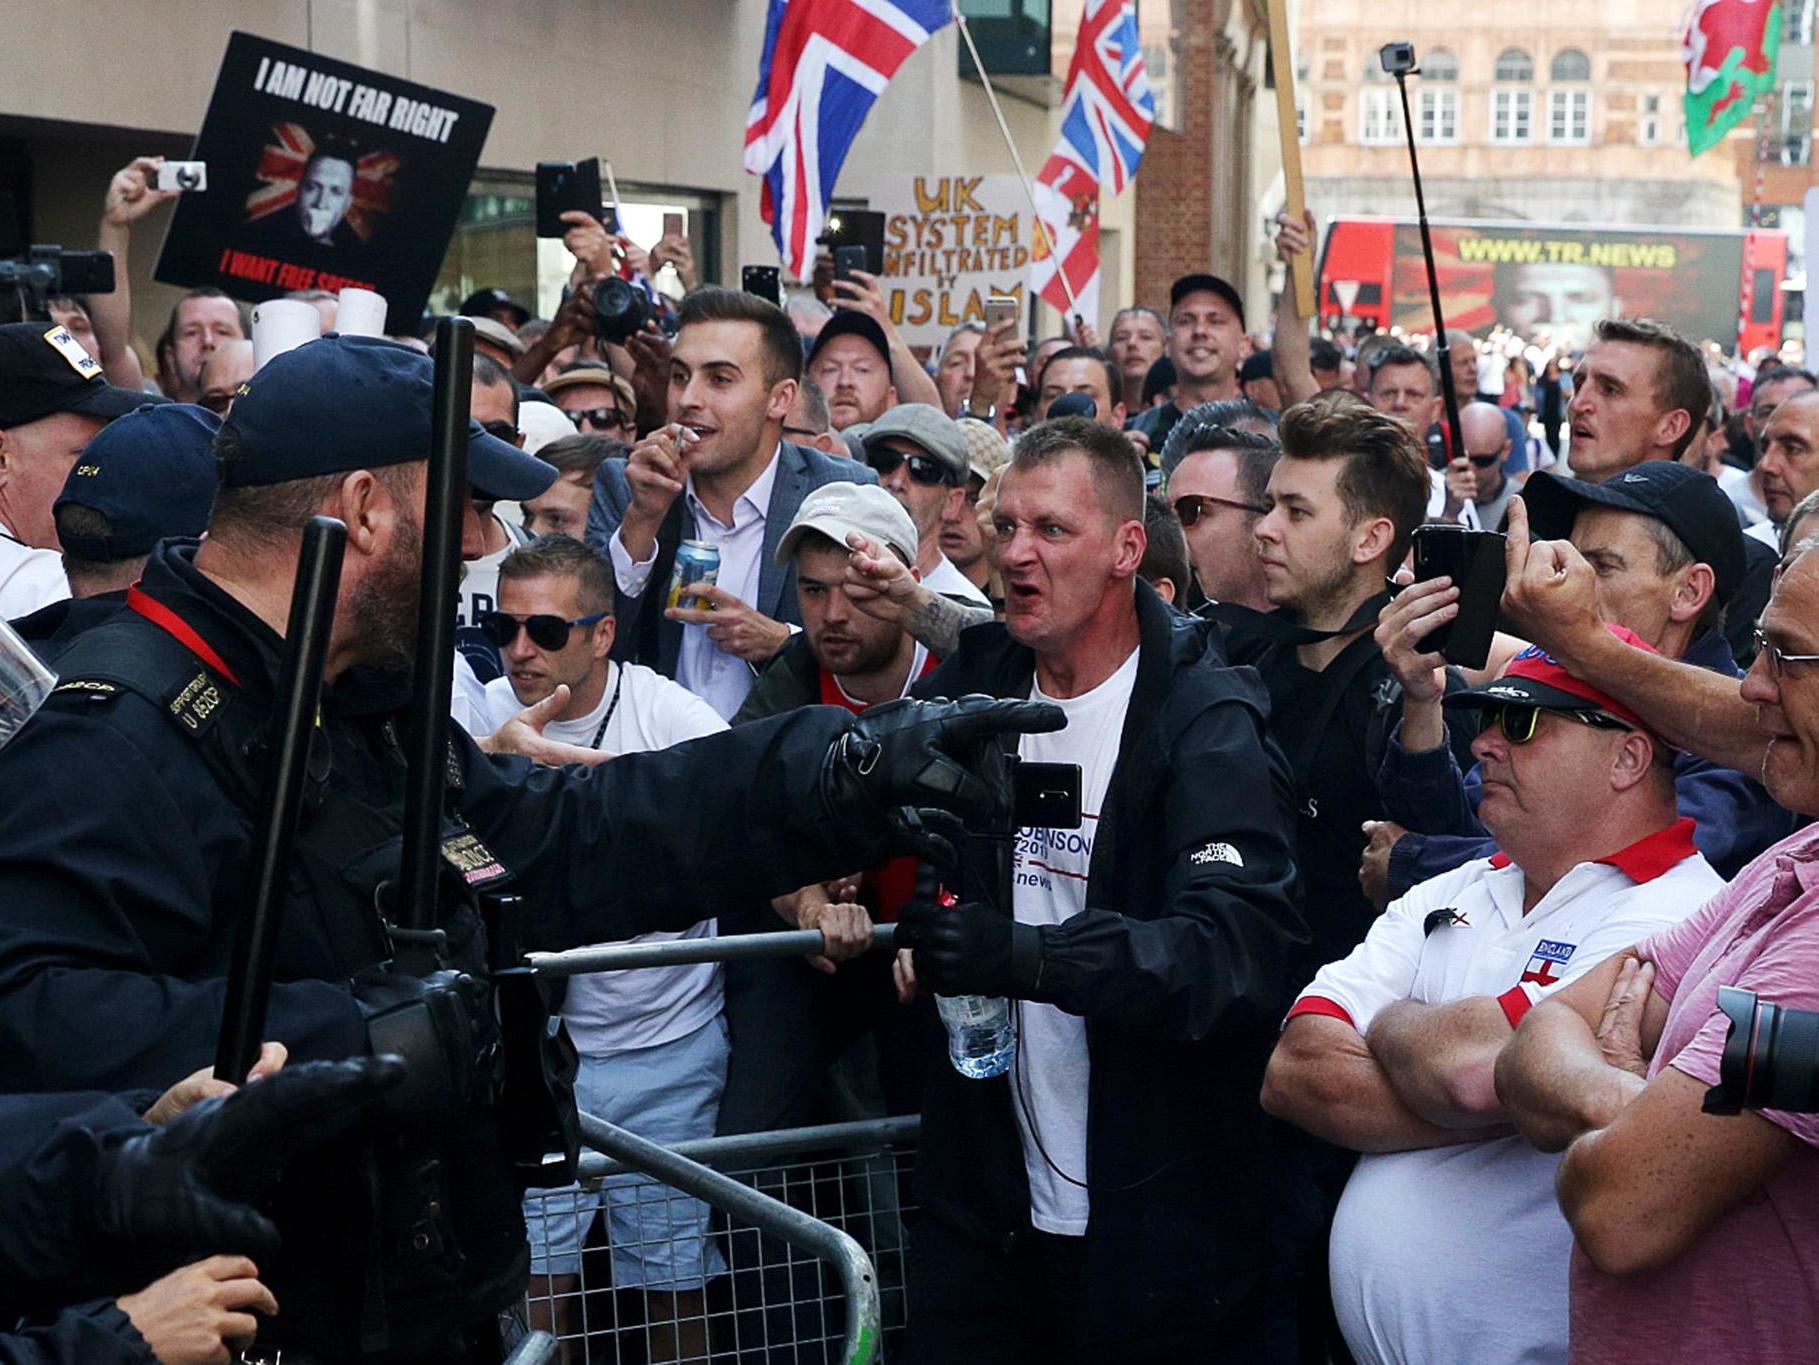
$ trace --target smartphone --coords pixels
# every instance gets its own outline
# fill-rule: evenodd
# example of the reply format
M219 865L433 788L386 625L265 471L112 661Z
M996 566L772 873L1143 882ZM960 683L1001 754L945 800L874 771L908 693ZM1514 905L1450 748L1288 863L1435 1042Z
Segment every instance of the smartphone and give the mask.
M207 163L202 161L168 161L158 168L156 188L161 191L205 191L207 187Z
M861 247L863 254L857 268L879 276L884 272L884 242L886 215L877 211L840 209L829 218L830 226L819 240L837 254L841 247Z
M856 283L852 272L866 270L867 264L863 247L856 245L841 245L835 247L832 251L836 282Z
M538 162L536 169L536 236L544 238L561 238L570 226L561 221L561 214L568 211L585 212L604 222L598 157L578 162Z
M1017 828L1036 827L1063 829L1078 829L1082 822L1081 799L1082 770L1079 765L1036 762L1013 759L1012 765L1014 824Z
M1015 296L994 294L987 297L984 307L984 322L988 331L994 330L1008 322L1014 324L1021 318L1021 303Z
M666 237L681 237L686 236L685 217L684 213L664 213L662 221L662 234Z
M741 268L741 287L743 291L781 306L780 271L778 267L754 265L746 265Z
M1499 533L1443 524L1428 524L1416 528L1413 538L1414 577L1419 583L1443 576L1450 577L1460 592L1455 620L1431 632L1418 647L1424 652L1440 652L1449 663L1477 669L1486 665L1498 618L1505 581L1505 537Z

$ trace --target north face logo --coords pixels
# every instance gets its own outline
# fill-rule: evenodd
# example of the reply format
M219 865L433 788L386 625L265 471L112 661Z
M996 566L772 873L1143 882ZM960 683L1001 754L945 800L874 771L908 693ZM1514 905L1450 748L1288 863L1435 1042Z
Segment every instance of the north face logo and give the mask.
M1223 863L1239 867L1245 866L1240 854L1231 844L1223 842L1210 842L1191 854L1190 863L1196 866L1208 866L1219 863Z

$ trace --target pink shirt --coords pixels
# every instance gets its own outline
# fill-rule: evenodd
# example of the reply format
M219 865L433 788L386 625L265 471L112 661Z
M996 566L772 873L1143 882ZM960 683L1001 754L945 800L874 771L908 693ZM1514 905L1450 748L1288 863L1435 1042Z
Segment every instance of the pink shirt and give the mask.
M1819 1348L1819 1151L1819 1115L1756 1111L1806 1144L1754 1195L1721 1217L1691 1248L1658 1272L1618 1278L1599 1272L1575 1246L1571 1271L1571 1359L1575 1362L1810 1362ZM1706 1084L1716 1084L1728 1021L1715 1007L1719 985L1738 985L1775 1004L1819 1010L1819 830L1816 824L1784 840L1747 866L1730 885L1684 921L1641 942L1639 952L1658 966L1654 989L1671 1002L1649 1077L1669 1065Z

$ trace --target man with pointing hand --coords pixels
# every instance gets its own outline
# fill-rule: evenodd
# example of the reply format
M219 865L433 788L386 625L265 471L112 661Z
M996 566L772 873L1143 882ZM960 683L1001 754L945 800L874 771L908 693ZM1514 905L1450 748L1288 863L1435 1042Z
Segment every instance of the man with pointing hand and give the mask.
M754 670L774 656L798 622L793 564L776 564L775 549L806 493L828 481L875 482L871 470L780 439L801 378L801 347L785 312L742 291L704 287L685 297L669 366L668 424L653 431L625 457L605 460L597 476L586 539L609 555L614 566L621 634L614 657L655 668L702 697L725 718L735 713L753 684ZM707 542L720 552L716 585L691 587L689 596L712 605L664 610L677 547L683 539Z

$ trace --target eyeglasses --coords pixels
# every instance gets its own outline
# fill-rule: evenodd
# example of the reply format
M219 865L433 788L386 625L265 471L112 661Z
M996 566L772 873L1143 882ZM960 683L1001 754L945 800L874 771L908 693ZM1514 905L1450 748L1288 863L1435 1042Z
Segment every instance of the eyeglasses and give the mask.
M1537 729L1539 716L1543 710L1573 719L1594 728L1612 730L1631 730L1631 726L1603 712L1588 710L1562 710L1515 704L1501 704L1490 711L1492 722L1498 726L1507 741L1513 745L1525 745L1533 739Z
M603 430L623 430L628 424L628 420L622 411L615 407L602 407L593 409L571 410L566 414L579 431L588 426Z
M501 419L496 419L481 423L482 429L489 434L507 443L516 444L519 434L517 427L509 421Z
M519 615L497 611L481 613L477 622L486 639L497 648L504 649L516 640L521 630L527 633L535 646L548 651L559 651L567 646L572 628L593 625L611 613L602 612L570 620L549 614Z
M1757 655L1767 658L1771 676L1780 677L1790 664L1801 665L1819 662L1819 654L1793 654L1785 652L1768 639L1762 629L1758 628L1752 634Z
M1206 513L1203 503L1229 507L1265 516L1271 510L1268 506L1243 502L1209 495L1189 495L1178 497L1173 504L1174 510L1183 528L1192 528Z
M1491 467L1501 461L1503 457L1502 453L1478 454L1467 451L1467 457L1473 466L1482 469Z
M906 454L887 448L867 452L867 464L882 477L887 476L907 461L910 478L916 483L931 486L958 482L946 465L931 456L919 454Z

